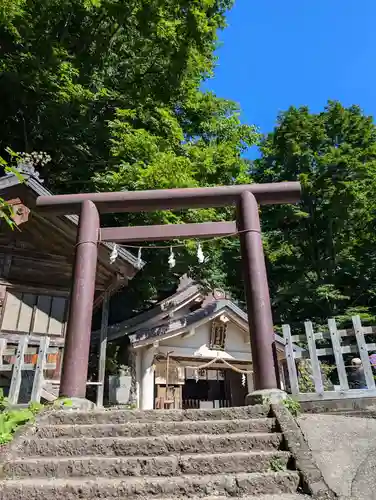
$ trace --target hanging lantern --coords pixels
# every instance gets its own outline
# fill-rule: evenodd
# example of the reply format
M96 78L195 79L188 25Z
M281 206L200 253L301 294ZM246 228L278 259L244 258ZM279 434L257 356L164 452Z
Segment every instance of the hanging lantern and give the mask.
M196 383L199 381L199 374L197 369L195 369L194 374L195 379Z
M242 375L242 386L245 387L246 383L246 377L244 373Z

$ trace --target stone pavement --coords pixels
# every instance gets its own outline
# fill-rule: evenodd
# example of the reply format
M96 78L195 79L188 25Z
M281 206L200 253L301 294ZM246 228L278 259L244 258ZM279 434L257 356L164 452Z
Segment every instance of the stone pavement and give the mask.
M376 500L376 419L341 415L325 414L304 414L299 417L298 422L308 443L314 457L327 483L342 500Z

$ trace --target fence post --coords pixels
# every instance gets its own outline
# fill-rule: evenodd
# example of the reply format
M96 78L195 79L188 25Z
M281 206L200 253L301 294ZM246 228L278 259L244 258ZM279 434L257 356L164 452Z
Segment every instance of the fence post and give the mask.
M293 395L297 395L299 393L299 389L297 373L291 336L291 332L290 325L286 324L282 326L283 335L285 342L285 352L286 358L289 377L291 392Z
M367 389L375 389L375 381L374 381L372 369L364 336L363 329L360 318L360 316L353 316L352 319L356 340L358 345L359 353L361 359L367 385Z
M109 291L105 291L102 306L102 317L101 321L100 342L99 364L98 375L98 380L99 384L97 388L97 407L103 407L104 392L105 378L106 358L108 327L109 303L110 294Z
M328 325L331 337L332 346L338 373L341 391L345 391L349 390L347 375L342 353L341 344L341 339L337 329L336 323L334 318L330 318L328 321Z
M6 339L0 339L0 365L1 367L4 363L3 360L3 356L6 349L7 342Z
M24 362L24 357L26 349L28 342L28 337L24 335L19 341L17 350L16 355L16 359L13 368L11 382L8 399L10 404L17 404L19 395L22 377L22 369Z
M31 395L31 402L40 402L41 394L43 383L44 378L43 373L47 360L47 353L49 345L49 337L42 337L40 343L35 371L33 385Z
M305 325L305 329L307 340L311 363L312 369L313 379L314 377L315 392L319 394L323 394L324 390L321 372L320 367L320 363L317 354L315 337L314 336L313 326L311 321L307 321L303 324Z

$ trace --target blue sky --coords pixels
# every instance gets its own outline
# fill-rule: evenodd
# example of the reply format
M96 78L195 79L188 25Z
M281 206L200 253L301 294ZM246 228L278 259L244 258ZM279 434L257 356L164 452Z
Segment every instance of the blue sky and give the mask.
M291 105L308 105L313 112L322 111L328 99L340 100L344 105L358 104L369 114L376 116L376 0L235 0L235 5L228 15L228 27L220 35L222 44L217 53L219 58L214 77L205 83L205 88L215 91L217 95L237 101L242 108L242 120L247 123L256 124L264 134L273 129L277 114Z

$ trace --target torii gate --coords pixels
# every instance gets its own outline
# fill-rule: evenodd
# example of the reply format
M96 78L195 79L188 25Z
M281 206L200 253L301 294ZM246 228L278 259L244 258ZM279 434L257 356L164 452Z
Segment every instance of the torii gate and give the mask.
M37 210L63 215L80 214L79 221L68 322L60 388L60 396L85 399L87 377L98 248L98 242L126 243L140 241L170 240L180 238L203 238L223 236L239 233L244 277L254 373L254 386L256 390L277 389L277 380L274 359L274 333L270 298L261 235L258 204L296 203L300 198L301 187L299 182L284 182L280 183L241 185L201 188L193 188L124 192L90 193L47 196L38 197L36 203ZM237 222L215 222L188 224L101 228L99 213L133 212L195 208L220 207L228 205L238 205Z

